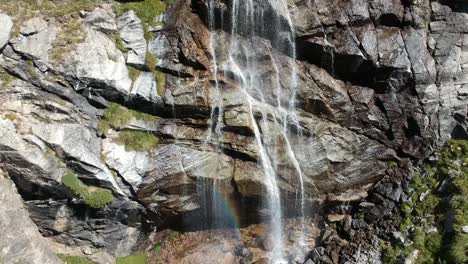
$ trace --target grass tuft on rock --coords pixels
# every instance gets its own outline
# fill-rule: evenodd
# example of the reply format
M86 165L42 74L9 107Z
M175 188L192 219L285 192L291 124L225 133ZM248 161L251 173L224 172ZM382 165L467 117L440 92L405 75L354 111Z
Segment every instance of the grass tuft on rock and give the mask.
M128 11L133 10L140 19L145 26L151 26L153 27L157 25L155 18L160 15L166 11L166 5L163 1L159 0L139 0L141 1L130 2L119 5L114 5L114 10L118 16Z
M31 18L32 18L41 14L48 17L62 17L67 15L74 14L80 11L91 11L100 4L106 2L113 2L106 0L65 0L61 1L55 0L0 0L0 10L13 17L15 17L15 25L13 34L18 34L20 28L23 23Z
M151 53L147 51L145 62L146 66L150 72L151 71L154 75L157 83L157 93L159 96L163 96L165 92L165 81L166 81L164 73L156 69L156 68L158 61L156 57Z
M84 200L85 204L93 208L103 208L108 204L112 202L113 197L112 192L108 189L101 188L93 186L89 186L82 183L75 174L71 171L67 171L62 179L62 183L67 187L77 196Z
M113 36L115 44L116 44L116 48L120 50L121 52L126 53L128 52L128 50L125 46L123 42L123 40L119 33L115 33Z
M146 254L139 254L137 255L131 255L129 256L116 258L116 264L147 264L148 262L148 258Z
M111 128L113 129L120 130L126 127L132 119L142 120L149 122L153 122L157 119L155 116L134 110L129 109L120 105L116 103L110 103L108 107L104 110L103 119L99 122L98 127L98 135L107 135L107 131Z
M165 85L166 79L165 74L159 71L157 71L155 72L155 76L157 83L157 92L159 96L164 96L165 92Z
M6 114L5 117L6 118L10 120L10 121L14 121L18 118L16 114L12 113L8 113L10 114Z
M6 71L2 68L0 66L0 81L3 87L7 86L17 77L15 77Z
M159 137L153 134L143 131L130 130L126 130L119 133L118 137L116 139L116 143L123 145L127 151L136 151L147 152L152 150L158 145L160 140Z
M83 31L81 21L78 18L72 19L65 23L62 29L58 34L57 38L55 40L52 45L53 47L51 57L54 61L58 62L62 62L65 57L75 49L77 44L82 43L86 38L86 33Z
M75 256L60 254L56 255L66 264L94 264L94 262L92 262L83 257L79 256Z

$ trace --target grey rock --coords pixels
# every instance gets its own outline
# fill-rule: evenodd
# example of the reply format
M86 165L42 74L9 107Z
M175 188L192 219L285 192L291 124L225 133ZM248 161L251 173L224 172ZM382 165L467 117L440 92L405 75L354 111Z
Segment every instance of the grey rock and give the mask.
M437 20L442 19L443 19L450 14L452 10L451 11L450 7L440 4L442 3L435 2L431 2L431 8L434 15Z
M142 67L145 65L145 61L147 49L147 44L144 35L144 30L140 20L133 10L127 12L118 18L118 24L119 32L124 44L125 48L129 49L127 56L127 63L130 64Z
M101 147L100 140L96 136L95 131L86 128L78 124L52 124L42 124L32 127L32 133L48 144L62 150L65 156L76 160L76 165L78 166L88 174L100 181L105 186L113 189L116 193L124 194L110 171L102 163L100 159Z
M163 105L163 101L162 97L158 93L158 85L155 78L154 74L151 72L142 72L139 77L134 81L131 93L132 94L144 99L145 101L161 106Z
M372 0L369 5L370 9L371 16L377 21L381 24L388 26L394 26L402 22L404 13L404 7L402 3L398 2L389 2L385 0Z
M58 33L58 29L53 25L40 18L35 17L25 23L25 26L21 29L24 33L18 37L14 39L10 40L14 51L32 60L39 60L36 63L46 64L49 59L48 53L53 47L52 45L56 38ZM42 67L42 71L47 68Z
M330 221L328 222L339 222L343 220L344 219L346 215L330 214L326 216L328 217L326 218Z
M392 232L393 237L401 244L403 245L405 242L405 238L401 232L393 231L395 232Z
M48 28L50 24L41 17L34 17L23 24L20 30L20 33L25 36L35 34Z
M114 14L109 6L105 6L104 8L97 8L91 12L87 14L85 18L84 17L84 21L92 26L92 28L106 33L112 34L116 32L117 30L117 22Z
M403 32L403 37L405 44L409 57L416 84L421 84L434 83L436 79L436 73L435 62L426 47L427 39L427 33L423 30L415 30L411 28Z
M410 71L410 61L407 54L405 44L402 37L399 29L391 28L384 29L377 29L378 46L379 61L380 65L389 67L400 68L406 71Z
M60 259L59 260L48 246L47 242L40 234L37 228L30 218L28 212L24 207L23 202L13 183L3 171L0 171L0 230L3 239L0 242L0 258L4 264L8 264L19 263L17 262L32 264L48 263L55 264L63 263Z
M142 207L137 203L133 201L114 200L112 204L102 209L92 209L84 207L81 204L69 203L65 200L45 201L47 200L31 200L26 202L28 209L33 220L39 228L43 236L48 237L62 244L69 245L88 246L99 249L104 249L113 255L124 256L131 254L132 250L140 236L141 214Z
M278 185L286 208L297 206L296 190L304 189L307 200L356 201L366 196L369 188L385 175L406 169L405 163L390 172L385 164L386 160L423 159L438 145L451 138L466 135L468 93L466 15L435 2L414 1L404 4L384 0L362 1L288 1L288 12L281 3L259 0L254 3L255 10L264 10L264 19L272 22L256 29L253 37L246 33L236 34L238 50L229 53L225 49L235 42L227 29L210 33L203 18L205 5L182 1L175 1L168 10L164 27L157 29L148 49L158 60L158 67L166 76L165 95L158 95L153 73L145 72L131 86L126 63L143 68L146 49L141 23L131 12L118 19L118 30L130 51L127 60L111 38L117 27L114 15L106 6L89 13L81 12L87 37L64 61L52 66L47 63L47 56L34 50L33 39L38 38L40 48L47 51L50 40L39 36L57 26L52 18L46 27L31 22L23 28L23 35L11 41L0 58L0 64L25 82L16 81L11 90L0 92L2 115L15 112L20 118L14 121L1 120L0 159L22 191L37 190L38 198L28 204L42 232L64 243L74 243L109 249L115 252L128 252L139 231L139 210L129 210L130 220L117 212L120 205L128 199L137 199L151 211L148 221L155 221L153 213L175 216L206 210L202 193L216 182L224 194L256 199L267 193L267 178L262 168L258 141L262 143L270 157L274 157ZM154 123L132 120L126 128L152 132L161 136L162 144L148 153L131 152L112 142L113 134L103 141L95 135L96 120L103 114L89 104L106 107L111 100L161 116ZM88 223L74 214L83 205L78 199L65 201L67 194L60 183L62 169L43 153L49 148L60 154L67 166L72 166L83 180L114 189L118 196L111 205L101 211ZM391 213L402 196L400 186L383 182L360 208L367 221L374 222ZM231 57L239 61L239 67L248 67L252 61L259 62L252 71L261 82L247 94L242 88L242 76L230 67ZM346 217L342 226L350 236L372 227L364 221ZM292 57L284 43L291 25L296 29L296 59ZM380 259L377 253L367 249L353 257L356 263L365 263ZM337 251L327 249L327 257L313 261L337 261ZM217 12L230 11L223 1L216 1ZM296 111L285 111L296 94ZM108 228L99 223L108 217L114 221ZM214 66L211 47L215 49L218 66ZM259 141L254 135L255 124L261 132ZM331 235L329 239L345 246L344 242ZM117 241L129 241L119 249ZM35 60L31 66L22 56ZM256 208L261 215L272 213ZM57 96L66 99L53 104ZM105 162L100 159L101 143ZM293 88L292 81L297 82L297 92ZM74 227L65 225L68 218ZM243 50L253 51L247 57Z
M100 93L111 97L117 95L126 97L130 93L132 80L130 80L124 58L121 52L115 47L115 43L104 33L90 29L88 29L86 40L78 45L75 52L70 56L71 60L68 65L63 65L61 70L65 76L78 79L80 84L87 86L95 87Z
M364 229L368 227L368 225L364 220L360 219L353 219L352 222L352 228L355 229Z
M402 188L400 184L384 183L380 183L379 185L375 187L375 190L379 193L383 195L383 196L396 202L398 202L400 198L403 191L402 192Z
M132 185L133 189L136 191L143 178L150 168L149 164L151 161L149 154L144 152L126 151L124 145L119 145L115 143L110 139L104 139L102 145L102 154L104 155L106 164L112 169L116 170L128 183Z
M15 127L16 125L8 119L0 119L0 133L2 136L0 139L1 152L0 150L0 159L3 165L3 169L9 172L19 187L24 191L32 191L35 186L39 186L41 191L37 191L37 195L59 195L63 192L57 190L60 183L61 176L63 173L60 163L53 159L46 157L46 148L42 141L35 137L29 137L21 138L17 133L19 129Z
M0 14L0 24L2 25L2 29L0 31L0 50L3 49L8 42L10 38L11 31L13 26L13 20L8 15L1 13Z
M360 207L364 209L366 209L371 208L375 206L375 204L368 202L362 202L359 204L359 208Z

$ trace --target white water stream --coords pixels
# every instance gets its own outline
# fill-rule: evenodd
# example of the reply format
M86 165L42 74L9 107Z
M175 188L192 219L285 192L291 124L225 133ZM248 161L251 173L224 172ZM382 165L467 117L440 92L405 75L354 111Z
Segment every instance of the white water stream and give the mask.
M265 219L269 224L273 248L270 252L270 263L279 264L288 262L284 253L283 238L283 212L280 185L281 180L278 175L278 150L275 142L279 136L283 139L284 145L281 151L285 152L297 176L296 198L303 230L305 211L304 183L303 174L290 140L292 136L291 128L295 129L294 133L302 133L296 113L296 99L298 87L297 70L294 60L296 56L295 33L288 9L286 0L266 0L271 7L276 12L276 16L286 20L288 29L281 25L281 19L275 19L279 22L271 32L275 32L275 36L268 36L271 42L277 42L285 56L292 58L288 66L291 71L288 84L282 83L280 72L274 52L269 52L271 67L274 71L272 91L277 91L276 106L263 107L268 104L265 93L269 89L264 89L265 83L258 71L260 64L252 46L258 40L257 31L264 31L265 25L275 18L265 17L265 10L253 0L234 0L228 1L230 14L229 21L230 25L224 28L230 28L230 43L225 43L220 39L217 31L222 29L216 27L216 0L207 0L208 8L208 23L211 33L211 50L214 67L213 71L215 82L214 97L211 106L212 110L208 140L220 144L222 140L222 116L223 112L222 91L219 84L219 75L224 74L223 78L233 78L239 83L248 112L258 149L259 164L265 176L266 189L265 204L269 212L269 219ZM217 52L220 48L228 57L221 66ZM303 247L305 242L302 236L296 246ZM290 91L286 98L285 87ZM222 24L226 22L222 18L221 27L227 26Z

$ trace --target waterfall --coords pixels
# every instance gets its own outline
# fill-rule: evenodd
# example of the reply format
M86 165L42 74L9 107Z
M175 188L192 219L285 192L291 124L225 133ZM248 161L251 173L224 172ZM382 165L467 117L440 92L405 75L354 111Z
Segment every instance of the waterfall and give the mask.
M220 73L225 79L231 78L239 84L249 116L258 149L259 164L265 176L266 193L265 198L265 205L269 212L269 219L265 219L268 224L273 247L270 253L270 262L275 264L288 263L283 247L283 219L282 196L278 171L278 151L275 140L278 135L274 131L279 131L279 136L284 140L286 155L295 171L298 182L296 193L296 203L299 207L301 227L304 230L305 204L303 174L290 141L292 128L298 133L303 133L296 112L296 99L299 83L297 77L294 27L288 9L286 0L264 0L271 6L265 7L257 4L252 0L232 0L227 3L229 12L229 25L225 25L224 19L216 18L216 0L207 0L208 12L208 24L211 34L210 52L213 58L214 91L209 124L208 141L213 141L215 137L217 143L221 143L223 121L221 117L223 112L222 89L219 84ZM288 67L292 70L286 85L290 92L289 99L285 100L286 95L283 90L285 85L281 83L280 71L275 55L271 50L269 54L274 74L274 84L277 95L274 105L265 98L269 95L264 94L264 83L257 70L261 63L257 58L255 52L249 45L254 44L260 33L270 39L271 45L290 58ZM217 31L229 29L230 43L226 44L220 40ZM216 51L220 49L227 53L227 58L221 62ZM265 8L270 8L269 12L274 11L277 18L265 17ZM272 19L276 21L275 28L265 28ZM304 246L303 236L301 237L298 246Z

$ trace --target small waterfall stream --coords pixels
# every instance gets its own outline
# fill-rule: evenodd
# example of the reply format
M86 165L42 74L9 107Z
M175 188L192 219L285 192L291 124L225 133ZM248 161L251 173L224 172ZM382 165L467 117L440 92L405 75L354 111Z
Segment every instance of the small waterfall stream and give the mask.
M286 0L267 0L270 10L266 11L264 6L260 5L253 0L230 0L226 4L230 13L228 18L223 17L223 12L216 18L217 0L207 0L208 12L208 25L211 33L210 40L210 50L213 59L214 91L211 107L212 111L209 123L210 127L207 138L207 143L220 145L222 141L223 111L222 89L218 78L232 79L239 84L244 99L244 103L248 108L248 113L258 150L259 164L266 178L265 207L269 210L268 219L263 220L268 223L272 248L269 256L270 262L275 264L288 263L283 247L283 220L282 195L280 188L280 178L278 174L278 153L284 151L294 169L298 184L296 188L296 206L295 210L299 211L299 218L303 230L305 213L305 199L303 174L290 141L292 135L291 128L296 133L302 133L300 124L296 114L296 99L298 87L297 70L294 60L296 56L293 24L290 17ZM280 67L277 63L275 52L269 51L271 66L274 70L274 86L272 90L276 90L276 105L272 105L266 98L268 89L264 89L266 85L258 71L260 62L251 46L257 39L259 34L268 35L271 45L287 56L291 58L289 67L291 71L289 81L285 84L281 77ZM229 28L230 43L225 43L219 34L218 30ZM275 25L268 25L272 21L272 17L265 17L265 13L271 13L272 9L276 14ZM218 60L218 50L222 50L227 56L224 61ZM284 143L283 149L279 149L276 140L279 135ZM301 235L297 247L304 247L304 239ZM289 90L289 94L283 91L285 86ZM267 29L265 25L276 28ZM213 192L211 199L216 199ZM211 209L213 214L220 213L215 211ZM212 183L215 190L216 181ZM274 36L267 32L275 32ZM286 23L279 18L285 19Z

